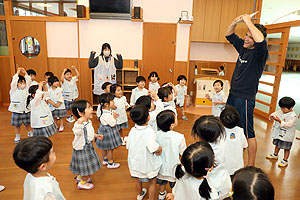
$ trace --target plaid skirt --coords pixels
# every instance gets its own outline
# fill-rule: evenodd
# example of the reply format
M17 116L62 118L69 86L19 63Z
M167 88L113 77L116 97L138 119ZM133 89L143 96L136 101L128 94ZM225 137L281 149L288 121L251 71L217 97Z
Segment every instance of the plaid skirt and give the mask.
M59 118L67 116L67 113L65 109L56 109L52 111L51 110L53 118Z
M273 139L273 144L277 146L281 149L283 149L290 150L292 145L292 142L283 141L279 139Z
M102 125L101 122L97 131L97 134L101 134L104 136L102 141L95 138L96 146L102 150L107 150L114 149L121 145L122 144L122 140L118 130L116 127L113 127L113 128L108 125Z
M20 127L22 124L22 122L25 126L30 125L30 112L26 113L17 113L13 112L12 114L11 121L11 125L13 126Z
M116 126L117 130L123 129L124 128L128 128L128 122L125 122L121 124L117 124Z
M65 108L67 110L71 109L71 106L74 101L70 101L64 100Z
M39 128L33 128L33 136L42 136L49 137L53 135L53 134L57 132L57 127L55 123L52 123L54 124L45 127Z
M77 175L86 176L91 175L98 171L101 167L101 162L98 155L93 146L92 142L88 143L90 144L85 144L83 150L77 150L73 149L72 158L69 168L69 169L72 173Z

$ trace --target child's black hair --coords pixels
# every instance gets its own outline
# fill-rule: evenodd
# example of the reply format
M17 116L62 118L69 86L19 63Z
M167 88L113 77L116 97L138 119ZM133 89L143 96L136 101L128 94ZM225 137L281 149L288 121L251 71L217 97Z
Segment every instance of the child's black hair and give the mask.
M235 127L239 124L240 120L240 116L238 112L233 106L227 105L226 105L225 109L221 112L220 117L221 122L222 122L225 127L231 129Z
M49 162L49 158L50 152L53 146L51 140L44 136L34 136L22 140L22 141L17 144L14 150L13 154L13 158L17 166L31 174L38 172L39 167L44 163L45 163Z
M39 86L40 85L33 85L29 87L28 92L29 93L27 97L26 104L26 108L28 108L28 106L31 100L35 97L32 96L35 95L37 90Z
M84 113L85 109L86 109L88 104L90 104L91 105L89 101L85 100L78 100L74 102L73 102L71 106L72 112L78 120L81 117L79 113L80 111L80 113Z
M114 97L114 95L110 93L102 93L99 97L99 101L101 114L100 115L104 114L103 113L103 107L106 103L110 104L110 101L113 101Z
M274 200L275 191L273 186L266 174L259 168L257 168L253 166L247 166L249 167L242 168L236 171L233 176L232 183L233 199L236 200Z
M219 80L216 80L215 82L214 80L213 87L216 83L220 83L221 87L223 87L223 81Z
M207 200L210 199L210 195L211 189L208 183L206 176L209 170L214 164L214 154L213 150L210 145L206 142L201 141L190 145L186 149L183 153L183 154L181 158L181 163L184 167L185 170L182 170L182 166L179 164L177 165L175 173L176 178L178 179L182 178L185 174L185 172L193 176L194 177L199 178L203 177L203 180L199 187L199 195Z
M51 85L52 87L53 83L58 82L59 82L59 81L58 77L54 76L52 76L48 78L48 83L50 87Z
M224 66L222 65L218 68L223 71L224 70Z
M26 82L26 80L24 76L20 75L18 75L18 83Z
M279 101L279 107L284 108L290 109L291 108L295 106L295 102L293 98L289 97L282 97Z
M170 89L171 93L173 93L173 87L167 84L169 84L169 82L165 82L167 83L164 83L160 86L162 87ZM169 86L167 86L167 85L168 85Z
M223 137L225 136L224 132L225 132L222 122L217 117L210 115L204 115L197 119L194 124L192 130L192 136L193 136L200 139L201 141L212 142L216 141L219 137Z
M148 110L145 106L141 105L138 105L134 107L130 112L130 116L133 121L134 122L138 125L143 125L147 123L149 114L148 111Z
M112 83L110 82L106 82L104 83L103 83L101 87L103 91L104 90L106 89L108 85L112 85Z
M44 75L50 77L55 75L51 72L46 72Z
M64 73L64 75L69 72L72 74L72 71L68 68L67 68Z
M164 132L170 131L170 128L171 124L175 123L175 117L176 117L174 112L170 110L165 110L161 112L157 115L156 119L157 125L158 128Z
M115 94L116 90L118 87L122 88L120 84L112 84L110 88L110 93Z
M136 101L135 105L141 105L145 106L148 110L149 111L151 107L152 99L150 96L142 95L144 96L139 97Z
M160 79L157 72L155 71L153 71L149 74L148 79L149 81L151 77L157 77L157 80L161 80Z
M185 75L179 75L177 79L178 83L180 80L183 80L187 81L187 79Z
M29 76L32 75L36 76L36 74L35 70L31 69L29 69L26 71Z
M172 94L172 89L171 91L169 87L162 87L158 89L158 93L157 94L160 99L164 102L165 100L163 99L168 98L169 95Z
M138 76L136 79L136 83L138 83L142 81L146 82L146 79L142 76Z
M100 57L101 56L105 55L103 53L103 51L107 48L110 50L110 55L109 56L113 55L111 53L112 53L111 48L111 47L108 43L104 43L102 46L101 51Z

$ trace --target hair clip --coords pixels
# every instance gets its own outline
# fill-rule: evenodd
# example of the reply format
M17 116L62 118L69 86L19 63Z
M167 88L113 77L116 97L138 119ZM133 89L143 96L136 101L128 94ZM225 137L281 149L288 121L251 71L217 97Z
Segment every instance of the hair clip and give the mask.
M187 172L185 170L185 167L182 165L181 164L181 168L183 172Z
M77 107L77 112L80 113L79 109Z
M209 168L205 168L206 171L209 171L211 169Z

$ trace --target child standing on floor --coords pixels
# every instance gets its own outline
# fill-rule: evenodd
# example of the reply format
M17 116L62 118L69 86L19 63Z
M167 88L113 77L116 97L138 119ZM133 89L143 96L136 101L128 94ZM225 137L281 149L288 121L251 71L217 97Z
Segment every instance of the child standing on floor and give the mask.
M31 126L33 129L33 136L43 136L48 137L52 136L56 131L57 133L57 127L53 119L52 114L49 107L46 102L46 100L48 97L48 89L46 84L44 80L37 85L34 85L29 88L29 94L27 98L27 107L30 103L31 110L31 114L30 118Z
M175 114L177 119L177 116L176 107L171 104L170 102L172 102L174 97L173 96L172 90L168 87L162 87L161 89L160 87L157 94L159 98L160 98L163 103L164 107L164 110L172 110Z
M74 126L72 130L75 136L75 137L72 143L73 147L72 159L70 164L69 169L72 173L77 175L75 178L76 182L78 182L77 189L82 189L89 190L94 188L92 180L88 177L98 171L101 167L101 162L98 155L93 146L93 139L96 138L100 140L103 140L103 135L99 134L99 135L96 134L92 125L93 108L89 102L85 100L78 100L73 103L72 107L72 111L75 116L78 120L74 124Z
M150 73L148 77L149 82L150 80L149 84L149 88L147 89L152 90L154 90L157 94L159 87L160 89L160 86L158 82L159 78L158 74L156 74L158 73L154 71Z
M213 84L214 89L215 91L212 95L212 97L211 98L209 94L206 94L205 96L208 100L212 101L213 105L212 106L212 115L219 117L221 112L224 108L226 104L227 98L227 97L223 90L223 82L220 80L216 80Z
M231 186L231 180L228 172L225 166L225 153L224 149L225 149L224 143L225 131L223 126L221 122L217 117L211 116L202 116L196 120L193 126L192 131L192 136L201 141L208 142L214 151L216 168L215 166L209 175L210 181L217 191L219 195L219 198L224 198L229 194Z
M52 76L53 76L55 75L51 72L46 72L44 75L45 81L48 89L50 89L50 85L48 83L48 78Z
M178 124L177 117L176 119L175 113L170 110L164 110L158 114L156 119L157 121L157 125L159 130L157 133L157 143L161 146L163 150L161 156L163 164L160 169L157 179L157 184L160 184L159 191L159 200L164 200L167 194L166 189L166 184L169 182L170 187L173 188L176 180L175 175L175 167L179 162L180 164L179 155L183 156L182 155L186 148L186 144L185 140L184 135L174 131L174 129Z
M79 73L75 66L72 66L72 69L76 72L76 76L73 76L72 78L72 73L70 69L65 68L62 73L61 78L63 92L65 107L67 111L67 121L71 123L75 121L71 111L71 106L72 104L78 96L78 90L76 82L78 81Z
M56 125L58 126L59 125L59 132L63 132L64 131L63 118L68 115L67 114L64 103L63 93L61 88L59 86L59 79L55 76L53 76L48 78L48 82L51 88L49 89L48 94L47 101Z
M13 77L11 84L10 95L10 104L8 109L11 113L12 111L11 124L13 126L15 126L15 130L16 136L14 140L15 144L16 143L20 142L21 138L20 133L20 128L22 124L24 124L27 131L29 137L33 135L32 134L30 126L30 110L27 109L26 105L26 101L28 94L28 89L31 84L31 80L24 68L18 68L16 73ZM25 77L19 74L21 73L21 72L25 74Z
M244 131L241 127L237 127L240 121L240 116L236 109L234 107L227 105L225 109L221 112L220 119L225 128L226 137L225 140L225 166L227 169L230 175L233 175L235 171L239 169L244 167L243 151L248 147L248 145L247 140L245 136Z
M100 122L97 134L102 134L104 137L102 141L96 139L96 146L102 150L103 161L102 165L107 165L107 168L117 168L121 167L119 163L114 163L113 160L113 150L122 144L122 140L118 130L116 126L117 124L117 120L118 114L110 110L115 107L114 102L114 96L110 93L104 93L99 96L100 110Z
M34 85L38 85L38 82L35 81L36 76L36 72L32 69L29 69L26 71L29 76L30 76L31 80L31 85L30 86Z
M169 82L167 83L162 84L162 87L166 87L169 88L172 94L172 100L168 101L170 102L168 103L176 109L175 98L176 100L177 93L177 89L174 85L173 83Z
M130 106L127 102L127 100L125 96L123 96L121 85L117 84L113 84L110 88L110 92L115 96L113 100L116 107L116 108L115 112L119 115L116 120L117 120L116 125L117 129L118 129L122 140L122 144L123 146L126 145L126 144L123 137L123 128L128 128L128 120L126 111Z
M40 199L47 200L65 200L58 183L55 178L48 173L53 167L56 161L56 157L51 140L43 136L37 136L35 137L27 138L17 144L14 150L13 155L14 160L17 166L29 173L27 174L23 185L24 189L24 193L23 200L36 200Z
M274 153L267 156L268 159L273 159L277 160L280 149L284 149L284 157L282 161L277 165L280 167L286 167L288 164L288 160L290 153L291 147L295 136L297 117L296 113L292 110L295 105L295 101L290 97L284 97L279 100L279 104L280 110L275 112L270 115L270 120L274 120L274 124L272 129L272 133L273 143L275 147Z
M103 83L102 87L101 85L102 90L106 93L110 93L110 88L112 84L113 83L108 82L104 82L106 83ZM101 113L100 108L100 104L98 104L96 113L98 121L100 119L100 115ZM99 100L99 95L96 95L98 98Z
M135 178L136 182L136 186L138 191L137 200L142 200L147 193L147 189L142 187L142 183L149 182L149 200L154 200L155 196L155 190L156 178L158 174L160 168L162 164L161 157L159 156L162 152L162 148L156 141L156 133L150 126L146 125L149 120L148 110L145 106L137 105L130 112L130 116L136 125L130 130L126 146L128 150L128 165L130 173L132 178Z
M182 115L182 119L184 120L188 120L184 113L184 108L185 98L187 95L187 86L185 85L187 81L187 79L185 75L179 75L177 79L178 83L175 87L177 88L176 105L178 105L180 108Z
M132 90L131 96L130 99L130 104L131 106L135 105L136 101L139 97L144 95L148 95L148 90L146 89L145 88L146 79L142 76L138 76L136 79L136 81L137 87L133 89Z

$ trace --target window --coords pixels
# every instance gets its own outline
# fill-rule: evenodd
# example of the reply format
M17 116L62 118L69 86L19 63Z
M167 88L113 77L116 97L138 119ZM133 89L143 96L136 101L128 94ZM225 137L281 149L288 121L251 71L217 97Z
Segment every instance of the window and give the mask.
M8 44L7 38L6 25L5 21L0 21L0 56L7 56L9 55Z

